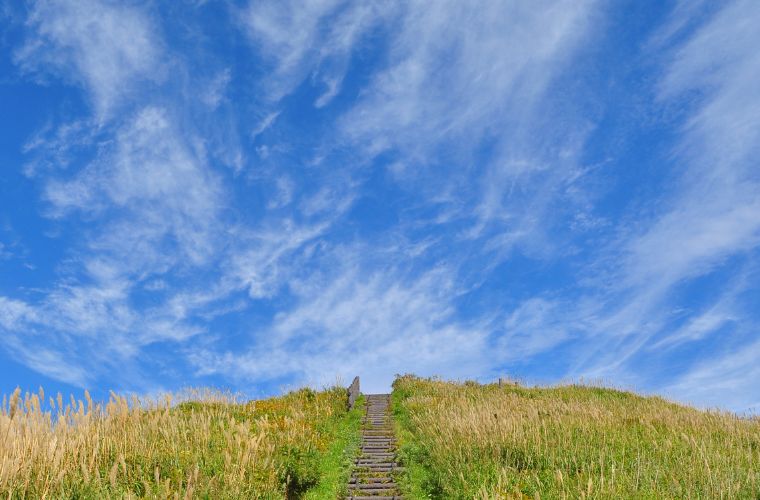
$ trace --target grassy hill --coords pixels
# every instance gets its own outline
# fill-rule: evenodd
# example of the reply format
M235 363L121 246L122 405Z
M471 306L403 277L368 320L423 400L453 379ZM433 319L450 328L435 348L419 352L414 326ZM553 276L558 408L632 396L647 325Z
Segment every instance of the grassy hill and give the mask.
M399 478L407 498L760 498L760 420L742 419L728 413L704 412L656 398L603 388L572 385L552 388L455 383L404 375L394 382L392 402L399 442L399 457L407 472ZM45 394L14 395L4 401L0 418L0 498L288 498L333 499L343 494L352 459L357 453L362 402L354 411L346 411L346 389L335 388L317 392L305 388L277 398L243 403L209 392L183 394L152 403L113 395L103 407L88 399L63 401L60 396L45 400Z
M0 426L0 496L4 498L272 498L335 498L345 486L354 449L358 446L358 432L361 408L348 413L345 402L345 388L335 388L320 392L304 389L276 398L240 404L229 398L208 392L180 395L189 402L173 404L170 397L161 402L129 400L114 394L105 406L95 405L86 393L84 401L64 401L60 395L45 402L44 393L21 396L18 392L3 402Z
M675 404L656 397L645 397L610 389L574 385L554 388L534 388L447 382L404 376L394 382L393 401L401 446L400 454L408 469L404 484L408 497L416 498L760 498L760 420L748 420L726 413L706 412Z

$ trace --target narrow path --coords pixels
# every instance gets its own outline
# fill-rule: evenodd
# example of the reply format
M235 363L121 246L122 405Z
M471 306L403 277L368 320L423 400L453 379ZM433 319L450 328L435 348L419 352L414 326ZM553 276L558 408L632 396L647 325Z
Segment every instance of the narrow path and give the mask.
M362 433L360 455L355 461L354 470L349 482L348 489L348 500L396 500L402 498L394 478L395 472L403 470L396 465L395 456L396 444L392 419L389 409L390 398L389 394L366 395L366 415L362 421Z

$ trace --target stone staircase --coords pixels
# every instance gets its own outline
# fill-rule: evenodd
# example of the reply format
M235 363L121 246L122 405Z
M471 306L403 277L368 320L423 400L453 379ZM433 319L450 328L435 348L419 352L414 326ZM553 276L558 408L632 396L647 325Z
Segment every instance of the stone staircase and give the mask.
M366 414L362 421L362 432L360 453L354 464L354 469L348 485L348 500L383 500L402 499L395 480L395 474L403 469L397 465L395 458L396 440L391 415L389 410L390 394L374 394L366 396Z

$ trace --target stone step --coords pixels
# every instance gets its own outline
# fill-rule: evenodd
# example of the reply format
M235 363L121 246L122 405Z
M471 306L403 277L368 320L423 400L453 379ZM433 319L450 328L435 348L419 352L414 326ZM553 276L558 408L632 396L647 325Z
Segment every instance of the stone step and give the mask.
M358 472L364 471L368 473L389 472L400 472L404 470L404 467L382 466L369 466L365 465L359 466L357 465Z
M366 496L360 496L352 495L347 498L347 500L401 500L404 498L400 496L386 496L374 495L370 496L364 495Z
M372 495L370 498L377 498L377 496L392 496L398 493L398 490L394 488L395 489L377 489L355 490L350 492L351 494Z
M360 477L352 476L349 480L349 484L389 484L391 483L396 484L393 478L389 476L373 477L375 476Z
M353 484L348 487L352 490L361 490L365 492L370 491L374 492L379 491L394 492L398 489L396 483L386 483L382 484Z

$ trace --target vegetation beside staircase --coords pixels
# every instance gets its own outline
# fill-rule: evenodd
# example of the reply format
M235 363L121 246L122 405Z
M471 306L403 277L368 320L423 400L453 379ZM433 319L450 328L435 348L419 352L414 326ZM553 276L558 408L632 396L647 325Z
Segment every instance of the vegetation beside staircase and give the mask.
M406 498L760 498L760 420L717 411L703 411L664 400L601 387L570 385L545 388L528 387L507 383L482 385L474 382L456 383L404 375L393 383L392 403L399 445L398 458L406 468L399 483Z
M340 386L320 391L301 389L275 398L245 402L207 390L180 394L154 402L112 395L108 402L98 404L87 395L81 400L16 392L3 401L0 417L0 498L254 498L267 499L406 498L735 498L760 499L760 420L717 411L703 411L664 400L601 387L574 385L538 388L501 381L493 384L447 382L408 375L396 378L391 395L360 395L357 379L350 392Z
M363 408L361 400L352 411L347 410L345 388L336 387L322 391L301 389L279 397L241 403L228 395L205 390L196 390L152 401L112 395L109 401L97 404L86 392L83 400L65 400L59 395L46 400L44 392L22 395L19 390L4 400L0 416L0 498L68 498L91 499L116 498L252 498L271 499L294 498L335 498L344 495L353 457L359 445L359 429Z

